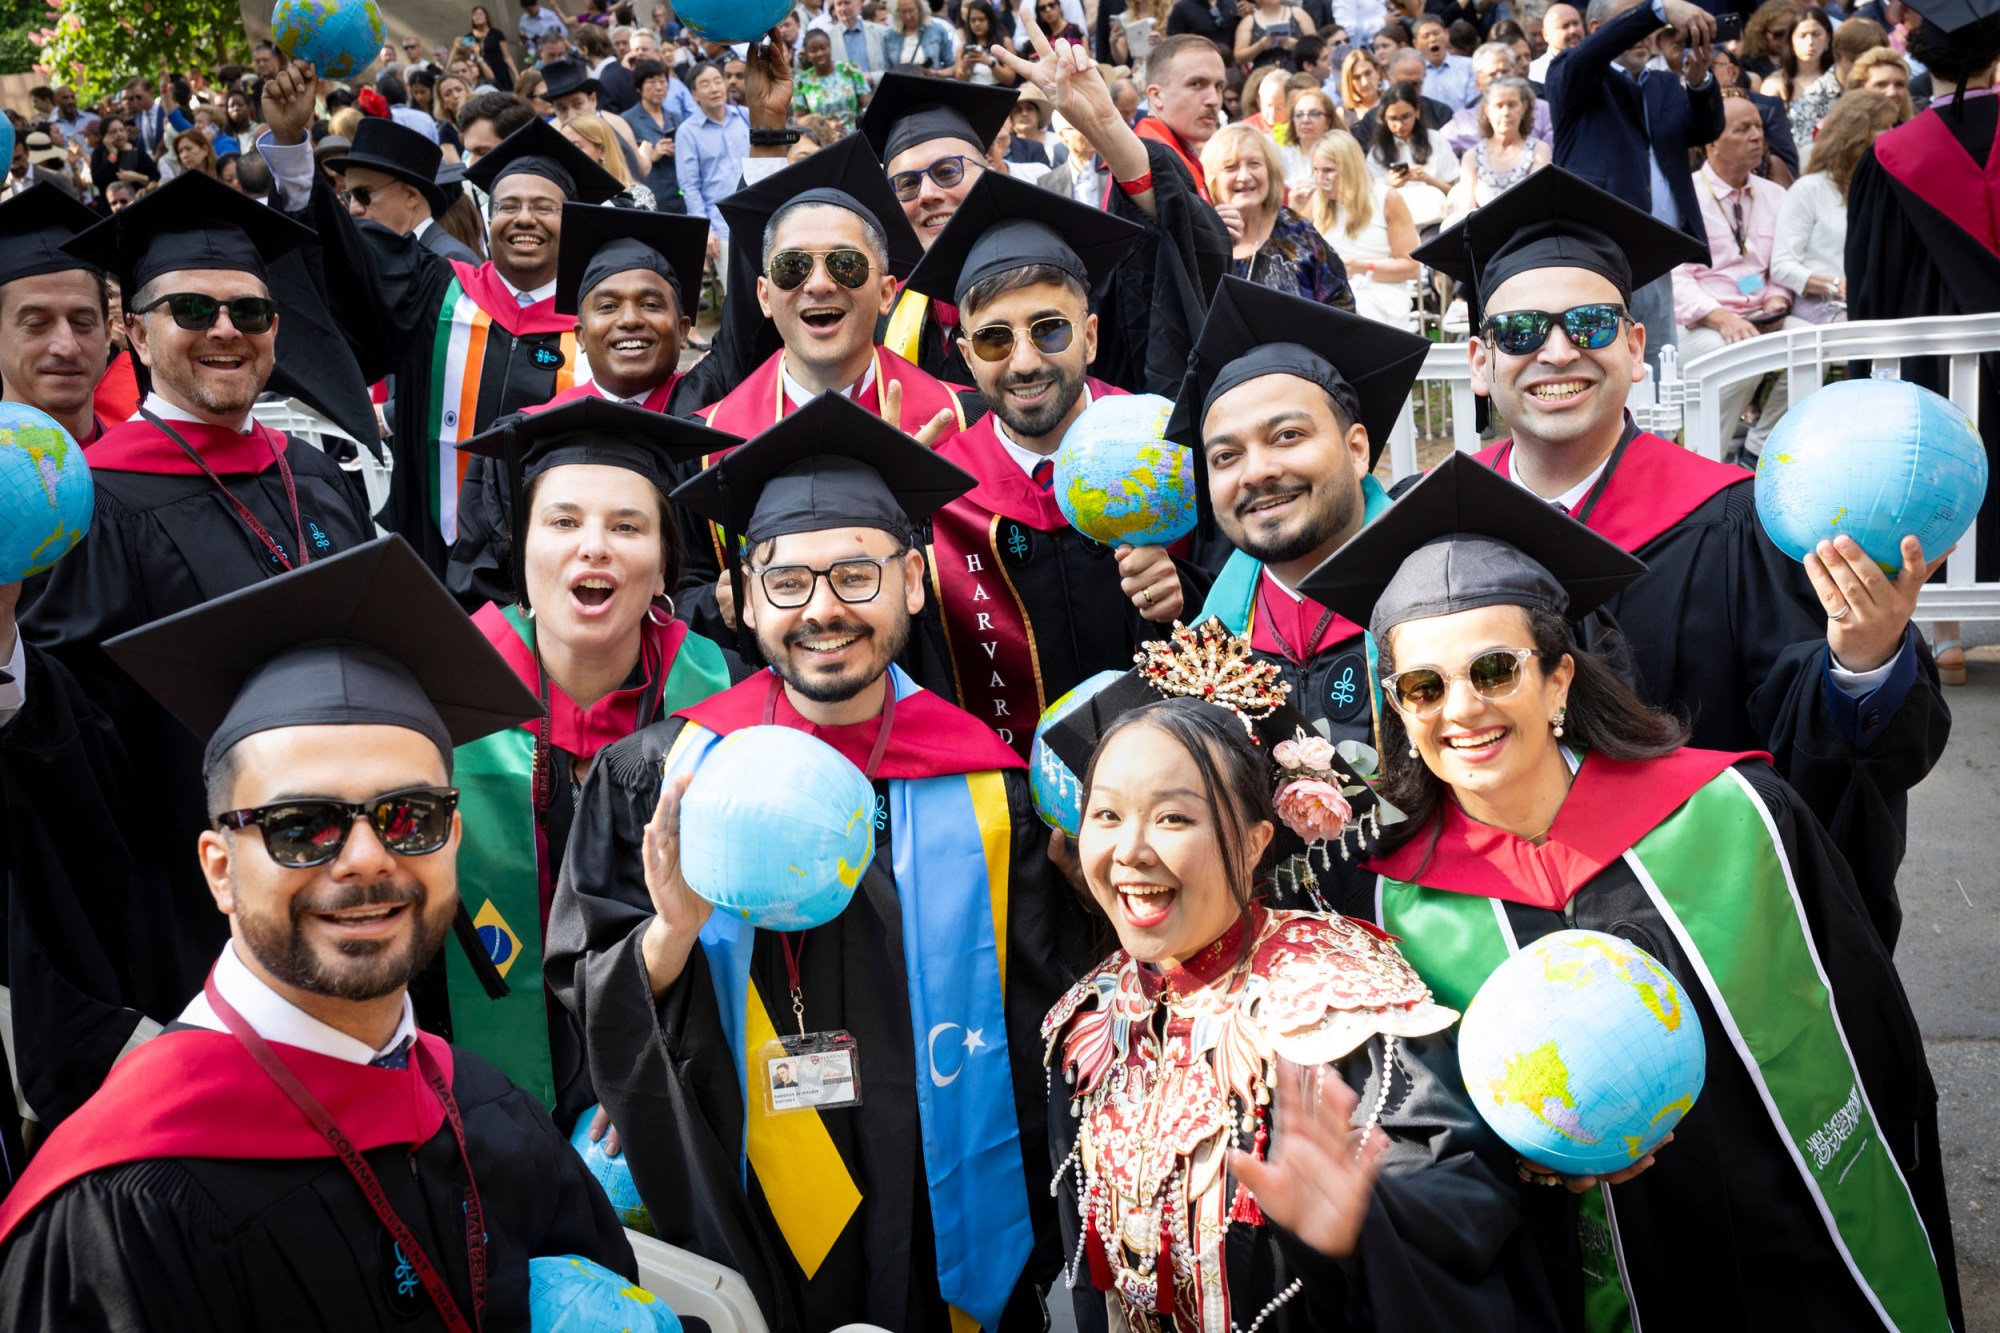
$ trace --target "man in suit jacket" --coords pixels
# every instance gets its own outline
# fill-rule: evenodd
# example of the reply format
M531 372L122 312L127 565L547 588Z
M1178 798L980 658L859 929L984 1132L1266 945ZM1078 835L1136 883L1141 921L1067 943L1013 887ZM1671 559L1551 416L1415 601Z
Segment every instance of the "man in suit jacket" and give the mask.
M835 59L845 59L863 72L871 89L877 85L889 66L886 50L888 31L886 25L861 18L862 0L833 0L835 47Z
M356 131L350 154L327 164L342 179L344 200L351 216L379 224L400 235L414 235L421 246L449 258L478 265L478 257L434 221L450 206L447 193L437 182L442 150L419 133L380 117L364 117Z
M1709 73L1714 16L1687 0L1591 0L1586 17L1590 35L1550 63L1546 84L1554 118L1554 163L1707 244L1689 165L1690 150L1714 141L1722 132L1724 117L1719 83ZM1658 350L1676 337L1671 281L1664 277L1633 293L1630 315L1646 329L1646 356L1657 372ZM1681 74L1646 68L1650 37L1661 27L1671 27L1686 45Z

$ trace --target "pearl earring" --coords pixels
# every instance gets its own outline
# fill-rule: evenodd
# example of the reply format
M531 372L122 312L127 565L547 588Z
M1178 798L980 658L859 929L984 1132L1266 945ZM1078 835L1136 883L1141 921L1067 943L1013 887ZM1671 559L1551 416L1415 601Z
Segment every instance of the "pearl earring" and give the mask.
M1417 747L1412 740L1408 750L1408 756L1412 758L1419 758L1419 752Z
M1559 706L1555 711L1551 724L1554 737L1561 738L1564 734L1564 724L1566 716L1566 706Z

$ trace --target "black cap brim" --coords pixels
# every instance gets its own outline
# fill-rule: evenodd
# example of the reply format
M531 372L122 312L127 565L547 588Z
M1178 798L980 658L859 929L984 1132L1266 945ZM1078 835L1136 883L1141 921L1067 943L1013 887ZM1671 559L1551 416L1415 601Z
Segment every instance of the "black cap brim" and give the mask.
M699 291L710 225L704 217L572 203L564 205L553 310L560 314L577 314L582 296L601 279L633 266L671 273L682 296L682 314L693 317L689 295ZM604 266L594 262L614 242L639 243L657 263L657 267L640 251L621 246L633 262L621 266L611 259Z
M0 203L0 285L25 277L92 268L62 248L68 241L99 223L99 215L51 183L40 182Z
M850 135L719 201L718 205L732 232L757 247L773 214L811 192L824 203L861 212L876 222L888 240L890 271L898 278L907 277L922 257L922 246L888 183L880 163L862 135ZM757 267L761 270L761 255L757 254Z
M581 396L552 408L513 414L457 446L462 451L504 462L509 456L509 435L523 485L548 468L573 463L625 467L668 489L674 484L678 467L744 444L741 438L695 420L653 411L638 405L594 396Z
M1042 734L1042 741L1082 782L1106 733L1125 715L1137 709L1168 698L1197 696L1163 694L1135 670L1127 672L1078 704ZM1309 737L1318 734L1304 716L1289 703L1280 703L1263 718L1251 720L1249 726L1267 761L1275 744L1301 733ZM1237 718L1240 725L1242 718L1224 705L1203 701Z
M967 289L991 276L1033 265L1048 264L1074 275L1089 292L1105 279L1145 233L1139 226L1109 213L996 172L986 172L975 183L908 279L907 287L940 301L955 305Z
M940 138L952 138L967 143L983 156L1006 123L1019 96L1015 89L967 83L891 71L884 74L861 119L859 130L884 166L896 156L911 147Z
M2000 0L1917 0L1913 3L1905 1L1909 8L1913 9L1929 24L1933 24L1947 34L1955 33L1975 23L2000 13Z
M623 192L625 187L544 121L532 118L466 170L466 179L490 195L503 177L523 170L543 177L558 185L570 201L599 205Z
M277 210L236 191L210 175L188 172L140 196L131 205L72 237L61 249L83 263L100 268L118 277L128 299L149 280L167 272L212 269L248 272L266 278L268 264L287 252L316 240L315 233Z

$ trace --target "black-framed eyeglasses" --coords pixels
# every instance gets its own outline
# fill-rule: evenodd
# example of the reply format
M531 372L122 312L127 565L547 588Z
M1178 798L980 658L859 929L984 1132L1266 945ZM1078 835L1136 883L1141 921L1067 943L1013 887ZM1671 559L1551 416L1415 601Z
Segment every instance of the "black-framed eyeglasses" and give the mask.
M1543 348L1552 327L1559 324L1572 344L1580 350L1602 350L1614 341L1627 314L1625 307L1614 303L1596 303L1571 308L1559 313L1537 310L1511 311L1487 316L1484 326L1484 336L1502 351L1512 355L1529 355Z
M966 176L971 158L962 154L940 158L924 168L896 173L889 177L889 182L898 200L906 203L917 198L921 190L922 178L926 175L942 189L949 189L958 185Z
M1015 348L1018 332L1015 326L1003 322L979 327L968 336L977 359L988 362L1000 362L1011 358ZM1048 316L1036 320L1026 326L1026 334L1037 350L1045 355L1058 355L1070 348L1074 335L1074 324L1066 316Z
M872 261L864 251L848 246L821 252L793 249L778 251L771 256L767 268L768 279L782 291L794 291L809 280L816 264L823 262L829 277L841 286L855 291L867 282L872 271Z
M805 565L781 565L767 566L757 571L766 596L773 606L782 609L795 609L806 605L812 600L818 581L824 578L838 600L848 604L862 604L873 600L881 590L884 567L899 560L901 556L857 557L833 562L828 567L818 568Z
M399 856L431 855L447 843L460 794L457 788L418 787L384 794L365 802L351 803L328 799L300 799L226 812L215 817L216 828L240 830L256 826L273 861L288 868L306 868L329 863L340 855L356 820L366 818L386 849Z
M176 325L185 330L201 332L213 328L223 310L227 310L233 327L244 334L261 334L269 331L278 311L277 302L265 297L241 296L225 300L201 293L179 292L165 295L133 313L146 314L165 305Z
M1517 692L1524 676L1524 664L1537 653L1534 649L1494 648L1472 657L1462 669L1452 670L1433 665L1420 665L1382 678L1381 683L1386 694L1401 711L1419 717L1429 717L1442 709L1452 681L1465 678L1478 697L1490 701L1502 701Z
M365 186L351 186L340 192L339 197L343 203L350 206L358 204L364 211L372 207L375 191L375 187Z

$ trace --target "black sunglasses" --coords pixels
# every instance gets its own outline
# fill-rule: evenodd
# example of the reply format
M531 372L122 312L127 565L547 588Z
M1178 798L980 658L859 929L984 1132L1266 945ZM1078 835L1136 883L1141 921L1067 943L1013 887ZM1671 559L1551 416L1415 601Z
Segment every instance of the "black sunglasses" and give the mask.
M276 302L266 297L243 296L224 300L200 293L180 292L166 295L133 313L144 314L166 305L173 320L180 328L191 331L206 331L213 328L225 307L235 330L247 334L262 334L271 328L278 309Z
M1530 355L1543 347L1553 326L1559 323L1570 342L1580 350L1599 350L1613 343L1626 316L1625 307L1612 303L1599 303L1574 307L1559 313L1536 310L1513 311L1489 316L1484 325L1485 337L1502 351L1512 355Z
M343 204L358 204L364 211L371 207L375 191L374 187L364 186L352 186L340 192L339 196Z
M977 328L968 336L974 352L981 361L998 362L1007 360L1013 353L1016 343L1016 329L1009 324L998 323ZM1034 321L1026 327L1028 336L1038 351L1046 355L1056 355L1068 349L1073 340L1074 326L1067 317L1049 316Z
M358 804L326 799L301 799L226 812L215 817L216 828L240 830L256 826L273 861L288 868L307 868L328 863L339 857L356 820L366 817L384 846L398 856L432 855L448 842L460 793L458 789L423 787L388 793Z
M866 252L853 248L837 248L823 253L800 250L779 251L770 257L767 277L782 291L792 291L803 285L810 277L816 264L823 260L829 277L838 284L851 290L860 289L868 280L872 270L871 262Z
M921 189L922 176L928 175L940 188L949 189L960 183L967 173L969 158L965 155L954 155L939 159L923 169L900 172L889 176L889 182L898 200L905 203L916 199Z

